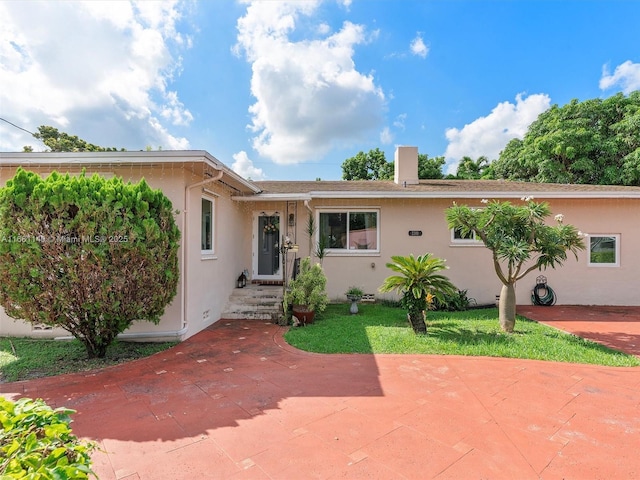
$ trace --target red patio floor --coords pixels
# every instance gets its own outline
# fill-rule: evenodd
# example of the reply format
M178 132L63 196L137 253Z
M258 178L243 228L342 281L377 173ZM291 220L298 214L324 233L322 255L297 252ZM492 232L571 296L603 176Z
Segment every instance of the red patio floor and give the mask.
M74 408L74 433L97 442L101 449L94 454L94 469L101 480L254 479L622 479L640 478L640 458L637 451L640 434L640 368L618 368L510 359L423 355L320 355L301 352L284 344L281 327L253 321L222 321L170 350L139 361L83 375L70 375L0 385L0 392L9 397L43 397L50 405Z
M615 349L635 355L640 357L640 307L612 306L531 306L518 306L517 313L526 317L576 335L596 341Z

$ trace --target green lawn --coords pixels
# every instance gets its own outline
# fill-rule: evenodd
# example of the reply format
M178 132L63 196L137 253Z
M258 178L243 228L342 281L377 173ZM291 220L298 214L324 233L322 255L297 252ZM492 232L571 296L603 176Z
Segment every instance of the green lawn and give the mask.
M40 339L0 337L0 381L8 382L95 369L117 364L148 356L171 347L177 343L153 343L115 342L108 349L106 359L87 359L85 348L80 341L60 341Z
M285 335L286 341L297 348L318 353L389 353L412 354L437 354L521 358L614 366L640 366L640 359L604 346L519 317L513 334L502 333L499 326L497 309L479 309L460 312L428 312L427 336L414 334L407 321L405 310L377 304L359 304L360 314L349 315L349 304L332 304L312 325L290 329Z

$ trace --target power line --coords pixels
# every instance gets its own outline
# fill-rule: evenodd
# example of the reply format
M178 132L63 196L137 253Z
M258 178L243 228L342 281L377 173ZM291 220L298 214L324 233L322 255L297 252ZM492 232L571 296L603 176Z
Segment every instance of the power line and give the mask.
M1 117L0 116L0 120L1 120L18 129L30 134L30 135L34 136L34 133L31 132Z

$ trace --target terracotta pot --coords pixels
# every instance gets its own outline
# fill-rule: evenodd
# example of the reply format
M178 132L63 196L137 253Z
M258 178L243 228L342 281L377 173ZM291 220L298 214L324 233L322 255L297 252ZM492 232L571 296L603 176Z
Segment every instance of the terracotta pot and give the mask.
M311 311L304 305L293 305L292 310L293 316L297 318L299 322L303 325L310 324L314 323L315 311Z

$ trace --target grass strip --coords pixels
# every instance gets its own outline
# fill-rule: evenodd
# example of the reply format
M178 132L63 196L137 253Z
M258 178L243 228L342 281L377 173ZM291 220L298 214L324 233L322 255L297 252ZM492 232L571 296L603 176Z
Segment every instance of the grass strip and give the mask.
M519 316L513 334L503 333L499 326L497 308L479 309L457 312L429 312L427 320L427 335L416 335L408 324L405 310L378 304L359 304L360 314L354 315L349 314L349 304L331 304L313 325L290 329L284 336L288 343L303 350L320 353L384 353L407 354L433 354L517 358L612 366L639 366L640 361L637 357L614 350L601 344L572 335Z
M176 342L150 343L144 343L116 341L108 347L106 358L102 359L88 359L85 348L79 340L59 341L47 339L19 338L0 337L0 382L9 382L91 370L118 364L145 357L167 349L176 344Z

